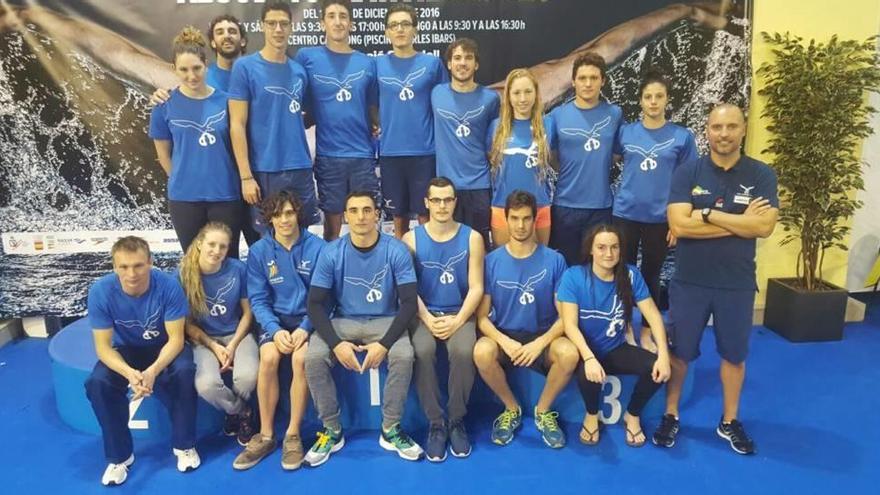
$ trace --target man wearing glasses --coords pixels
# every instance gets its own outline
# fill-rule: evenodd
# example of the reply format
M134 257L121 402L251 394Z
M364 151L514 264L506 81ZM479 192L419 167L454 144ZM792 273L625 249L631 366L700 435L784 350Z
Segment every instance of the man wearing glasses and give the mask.
M257 205L261 199L281 190L293 192L303 201L303 212L308 224L316 223L317 217L312 162L306 138L302 112L303 96L308 88L308 78L302 66L289 58L286 52L291 31L291 12L289 3L275 1L264 4L261 16L265 44L258 52L239 58L233 66L229 87L230 134L234 153L240 174L243 199L250 205ZM261 233L266 227L258 224L259 212L252 206L252 216L256 230Z
M429 215L428 222L407 233L402 239L414 255L418 285L420 322L411 335L416 359L414 371L418 396L430 425L426 447L428 461L439 462L446 458L446 445L448 440L451 454L456 457L467 457L472 449L462 421L474 381L475 371L472 355L475 342L475 323L472 316L483 296L483 263L485 253L482 236L471 228L454 220L453 215L456 205L456 189L447 177L436 177L429 181L424 202ZM444 421L436 370L436 349L439 342L446 346L449 362L448 395L448 426Z
M395 235L400 239L409 229L410 215L416 214L421 224L428 220L423 198L428 182L435 174L435 158L433 116L431 106L431 90L438 84L449 80L439 57L417 52L413 45L418 23L416 12L410 5L399 3L387 9L385 33L391 44L393 51L376 59L379 84L379 117L381 128L379 147L379 161L383 196L386 209L393 215Z

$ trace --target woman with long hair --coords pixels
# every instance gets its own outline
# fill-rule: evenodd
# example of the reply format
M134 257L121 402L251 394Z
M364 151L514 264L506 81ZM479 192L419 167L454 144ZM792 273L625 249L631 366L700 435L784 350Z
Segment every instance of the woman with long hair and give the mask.
M232 232L229 255L237 259L242 217L242 206L239 176L231 150L226 94L206 84L207 52L207 41L199 30L187 25L174 39L172 48L173 60L172 67L181 84L172 91L169 99L153 109L150 120L149 136L153 139L159 163L169 178L167 187L171 220L183 251L187 251L202 226L211 221L222 222L229 226Z
M548 129L552 122L544 116L537 79L528 69L520 68L511 71L506 78L499 117L490 124L489 160L493 185L491 227L494 244L499 247L507 242L508 234L504 211L504 206L508 195L515 190L525 190L537 198L538 211L535 221L537 240L544 245L548 244L550 232L550 205L551 201L550 180L554 172L551 166L552 155Z
M659 300L660 273L669 248L675 245L675 239L668 227L666 209L673 171L680 165L698 157L694 137L687 128L668 122L666 118L669 96L670 82L662 72L653 68L645 73L639 88L640 103L642 111L640 120L622 126L618 135L618 153L623 156L623 167L620 186L613 203L613 223L622 230L626 250L623 254L625 263L636 265L640 247L641 259L640 270L655 301ZM648 350L655 351L657 346L651 339L650 324L643 318L639 344Z
M670 363L662 317L652 299L641 275L636 268L621 261L621 233L616 227L600 224L592 230L583 243L585 255L583 264L568 268L562 278L556 296L561 306L561 316L566 337L574 343L583 361L580 371L575 372L586 411L580 435L581 443L594 446L599 440L599 416L600 396L606 374L635 374L638 379L623 418L626 432L625 441L628 446L637 447L644 445L646 439L640 424L641 411L654 394L670 376ZM625 334L632 318L633 307L637 307L650 324L658 349L656 355L644 349L628 344L625 340Z
M210 222L201 228L182 259L179 268L181 282L189 304L190 315L186 323L186 334L194 344L193 350L196 367L195 384L198 394L210 404L226 413L224 433L230 436L236 435L240 445L246 445L254 431L252 413L248 401L256 386L259 356L256 342L251 332L253 317L247 294L247 271L243 262L227 257L231 236L230 227L218 222ZM221 374L232 370L232 388L225 385Z

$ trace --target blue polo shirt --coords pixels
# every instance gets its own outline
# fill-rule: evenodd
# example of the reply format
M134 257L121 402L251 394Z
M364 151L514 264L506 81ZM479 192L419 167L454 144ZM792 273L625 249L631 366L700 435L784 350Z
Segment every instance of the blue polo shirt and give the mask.
M610 173L617 134L622 121L622 110L617 106L601 100L597 106L590 109L580 109L572 101L554 109L550 114L554 124L553 129L554 134L551 138L558 148L559 172L556 193L552 204L570 208L587 209L604 209L612 206L612 196L610 186Z
M91 327L95 329L113 328L112 346L159 347L167 343L168 338L165 326L165 321L173 321L186 317L188 313L188 303L182 288L177 278L154 268L150 273L149 289L143 294L136 297L125 294L118 277L115 273L108 274L100 278L91 286L88 296L88 315Z
M211 336L225 336L235 333L242 315L240 299L247 299L247 275L245 263L233 258L226 258L217 272L210 274L202 274L201 278L206 300L207 313L197 318L196 322L205 333Z
M523 190L535 195L538 207L548 206L550 202L550 188L548 176L540 177L541 168L538 163L538 156L537 141L533 141L532 127L529 119L524 120L514 119L509 139L503 151L501 164L493 180L492 207L505 207L507 196L515 190ZM499 118L492 121L487 138L487 149L491 149L491 143L500 122ZM545 133L551 136L553 123L548 117L544 117ZM548 146L552 147L552 143L548 142Z
M441 242L436 241L430 237L425 226L421 225L414 229L415 241L415 268L418 280L418 293L428 310L450 313L459 311L469 290L469 279L470 239L472 228L460 223L458 231L451 239Z
M380 136L379 156L420 156L433 155L435 151L434 140L433 115L431 105L431 91L437 84L447 81L448 77L441 61L437 56L420 53L408 58L401 58L392 53L376 58L379 95L379 113L382 132Z
M726 171L712 162L711 157L707 155L678 167L673 175L669 199L669 204L690 203L696 211L707 207L733 214L741 214L753 198L761 197L769 200L771 205L778 208L777 179L774 170L762 162L743 155L733 167ZM697 239L679 238L676 250L676 266L673 279L688 283L712 288L756 290L755 265L756 240L732 236L713 239Z
M490 188L489 166L487 142L490 124L499 114L499 98L496 92L481 86L470 92L461 93L452 89L449 82L435 86L432 92L431 99L434 115L437 175L449 178L458 190L477 190Z

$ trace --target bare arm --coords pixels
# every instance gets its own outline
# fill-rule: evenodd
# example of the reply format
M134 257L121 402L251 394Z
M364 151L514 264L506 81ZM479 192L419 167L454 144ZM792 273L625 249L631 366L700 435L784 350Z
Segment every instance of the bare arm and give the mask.
M468 291L460 309L456 317L456 328L460 327L471 318L483 299L484 286L483 288L484 268L485 246L481 235L475 231L471 230L469 244L470 250L468 272Z
M476 311L477 325L482 334L502 346L502 342L507 343L512 340L497 329L494 324L489 318L489 314L491 310L491 296L487 294L484 294L481 302Z
M172 169L171 152L172 154L172 141L168 140L153 140L157 155L157 158L162 168L165 172L167 176L170 176Z
M94 329L93 334L93 339L97 356L99 360L112 370L129 380L129 382L133 382L133 377L139 372L128 364L115 348L112 347L112 337L113 331L111 327L107 329Z
M707 239L725 237L731 235L729 231L718 226L703 221L699 210L694 210L690 203L673 203L667 206L667 214L670 230L676 238Z
M157 358L145 371L151 371L154 377L161 373L179 354L184 349L184 332L185 318L179 318L179 319L165 322L165 328L168 335L168 341L162 347Z
M769 237L775 229L775 225L778 218L778 208L771 207L768 201L759 197L752 200L748 208L741 214L732 214L714 210L709 217L709 223L724 229L737 236L748 239Z
M247 123L249 115L249 105L247 101L231 99L228 102L230 118L230 137L236 162L241 180L243 200L252 205L260 201L260 190L254 178L249 160L247 129Z
M563 326L565 336L575 345L582 360L585 360L596 356L589 347L578 325L579 309L577 303L565 302L557 302L560 308L560 320Z
M669 357L666 332L663 322L662 316L652 298L649 297L637 303L639 310L650 326L652 335L657 347L657 351L658 357L666 359Z

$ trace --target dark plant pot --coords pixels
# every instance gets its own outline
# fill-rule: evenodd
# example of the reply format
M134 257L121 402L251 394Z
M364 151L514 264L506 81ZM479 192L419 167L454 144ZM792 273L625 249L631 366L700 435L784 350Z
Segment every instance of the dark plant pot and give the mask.
M796 286L797 278L770 278L768 282L763 325L792 342L836 341L842 339L848 295L846 290L823 281L827 288L819 291L806 291Z

